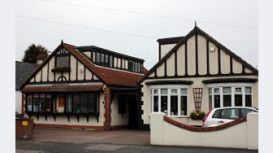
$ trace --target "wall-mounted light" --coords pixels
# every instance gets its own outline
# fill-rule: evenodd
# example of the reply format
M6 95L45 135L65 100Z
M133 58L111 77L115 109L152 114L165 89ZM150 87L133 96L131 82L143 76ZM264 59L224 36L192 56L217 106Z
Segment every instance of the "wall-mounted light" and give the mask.
M210 47L210 52L215 52L216 50L216 48L214 47Z

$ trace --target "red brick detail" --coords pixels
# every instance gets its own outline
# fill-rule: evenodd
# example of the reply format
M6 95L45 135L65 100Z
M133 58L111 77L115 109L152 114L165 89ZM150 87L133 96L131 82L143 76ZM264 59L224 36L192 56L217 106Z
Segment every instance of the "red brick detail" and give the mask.
M25 114L25 109L26 105L25 107L26 103L25 105L25 99L26 97L24 93L22 93L22 97L21 106L21 113L24 114Z
M104 116L105 120L104 121L104 129L106 130L110 130L111 126L111 91L109 87L106 87L104 90L104 107L105 111Z
M228 124L223 124L218 126L205 128L201 127L198 127L187 125L172 119L170 117L164 116L164 121L177 127L185 129L190 131L199 132L210 132L220 130L222 130L233 126L244 122L246 121L246 117L240 118L231 122L227 123Z
M101 91L102 89L102 85L76 85L74 86L68 85L62 84L64 85L59 85L43 86L26 86L23 88L23 92L25 93L30 92L43 92L60 91L64 92L77 91Z
M33 137L33 130L34 124L32 119L16 119L16 139L32 139ZM28 126L23 126L23 121L28 122Z
M66 129L73 128L77 128L82 129L89 128L99 131L103 131L104 129L104 127L102 126L94 126L78 125L71 125L55 124L35 124L35 129L36 127L39 128L68 128Z

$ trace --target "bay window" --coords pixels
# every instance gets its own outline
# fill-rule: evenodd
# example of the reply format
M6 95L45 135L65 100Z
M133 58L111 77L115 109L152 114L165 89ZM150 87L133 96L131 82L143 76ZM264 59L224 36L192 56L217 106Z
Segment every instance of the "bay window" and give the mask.
M250 107L252 106L252 96L251 89L252 91L251 85L246 84L248 85L232 84L234 85L213 85L209 86L208 92L209 94L208 98L209 102L209 109L223 107L245 106Z
M169 116L183 116L187 115L187 88L173 87L162 87L164 88L158 87L159 88L153 87L151 91L152 95L151 97L152 101L152 112L161 112L165 113Z
M30 112L41 113L45 112L58 113L68 113L81 114L94 113L98 113L99 111L99 98L98 93L92 93L85 92L81 93L71 93L49 94L42 93L38 94L27 94L26 97L26 112Z

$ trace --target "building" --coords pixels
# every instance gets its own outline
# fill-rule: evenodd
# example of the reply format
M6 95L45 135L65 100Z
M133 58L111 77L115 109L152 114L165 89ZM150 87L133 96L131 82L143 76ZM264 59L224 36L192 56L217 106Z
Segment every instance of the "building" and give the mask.
M21 104L22 104L22 94L20 88L22 85L30 76L38 67L40 65L29 63L24 62L16 61L16 109L15 109L20 115L23 112Z
M62 42L54 51L27 80L21 87L23 95L23 100L22 105L24 110L30 117L34 119L36 126L49 127L71 127L88 128L104 130L114 129L124 127L137 128L139 125L140 110L137 101L139 101L138 88L137 82L143 77L145 70L143 66L144 60L134 57L122 54L94 46L75 46Z
M258 70L245 61L216 40L196 26L185 37L178 37L158 39L159 47L159 60L140 81L142 96L141 102L142 116L141 116L143 124L147 127L150 123L150 116L151 112L165 112L167 116L171 117L182 122L190 123L189 115L193 111L202 111L207 112L212 108L232 106L245 106L258 107Z

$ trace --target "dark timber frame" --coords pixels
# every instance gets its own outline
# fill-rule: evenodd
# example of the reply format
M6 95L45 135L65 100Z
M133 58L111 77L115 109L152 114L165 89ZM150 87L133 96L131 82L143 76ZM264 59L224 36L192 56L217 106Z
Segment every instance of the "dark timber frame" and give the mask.
M185 37L175 37L176 39L180 38L180 41L163 57L151 68L149 72L145 74L145 76L138 82L140 83L146 79L153 79L172 78L202 77L217 76L237 76L246 75L244 76L251 75L258 75L258 71L257 69L253 67L241 58L228 49L206 33L196 26L195 26L193 30L188 33ZM175 74L177 74L177 75L172 76L168 76L167 73L166 75L168 67L166 66L166 62L169 57L174 53L176 57L176 55L177 50L183 45L185 45L185 74L183 75L179 75L178 76L177 69L177 61L175 56ZM199 74L198 68L198 39L198 35L205 37L206 41L206 50L207 66L206 64L207 69L207 73L205 74ZM189 75L188 72L188 50L187 41L191 36L195 36L195 54L196 54L195 58L196 74L194 75ZM209 44L210 42L216 45L216 51L218 54L218 61L217 59L218 65L218 73L216 74L210 74L210 67L209 69L210 62L209 53L210 55ZM224 74L222 73L221 68L221 51L223 51L230 56L230 73ZM242 72L240 73L236 73L236 75L233 71L233 59L236 60L242 64ZM164 64L164 76L161 77L157 76L157 69L160 65ZM247 73L245 72L245 68L247 68L253 72L251 73ZM149 75L154 72L156 76L150 77L149 76ZM158 41L160 42L159 40L165 40L163 39L159 39ZM167 43L169 42L164 42ZM165 43L160 43L163 44Z

